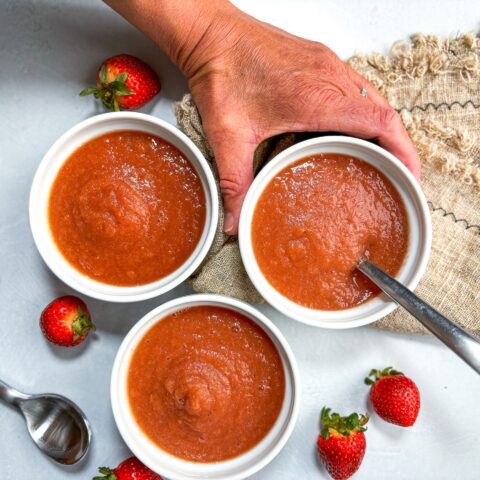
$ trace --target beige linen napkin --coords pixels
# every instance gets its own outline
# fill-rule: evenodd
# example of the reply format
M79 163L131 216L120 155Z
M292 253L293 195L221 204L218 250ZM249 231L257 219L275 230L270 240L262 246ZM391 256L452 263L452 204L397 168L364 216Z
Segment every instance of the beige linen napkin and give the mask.
M433 246L430 261L425 274L416 291L424 299L471 332L480 334L480 147L478 141L480 130L480 38L469 34L442 41L437 37L415 34L408 43L395 43L389 55L356 55L349 60L351 66L371 81L400 113L407 129L422 158L422 185L431 209L433 232ZM236 239L223 234L223 211L221 211L218 229L213 246L204 263L190 279L190 283L195 291L229 295L254 303L263 301L251 283L243 267ZM203 132L198 112L190 96L186 95L175 107L175 114L179 125L201 150L216 172L213 154ZM255 166L256 170L283 149L314 134L287 134L264 141L255 152ZM378 327L403 332L424 332L423 327L401 310L397 310L373 325Z

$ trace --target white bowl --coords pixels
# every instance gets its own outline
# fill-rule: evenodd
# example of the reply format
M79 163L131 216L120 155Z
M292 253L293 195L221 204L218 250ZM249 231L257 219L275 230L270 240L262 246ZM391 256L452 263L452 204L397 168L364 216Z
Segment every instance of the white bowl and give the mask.
M397 305L383 294L358 306L342 310L330 311L310 309L291 301L273 288L260 270L253 251L251 235L251 225L256 204L264 189L275 176L287 166L307 156L322 153L336 153L354 156L374 166L388 178L400 194L406 209L409 227L409 242L406 257L402 266L396 277L401 282L411 289L416 287L427 265L431 248L431 223L429 209L424 195L417 181L411 173L400 161L387 151L369 142L355 138L338 136L326 136L301 142L283 151L268 163L259 173L253 182L244 201L240 218L239 233L239 242L242 259L247 272L255 287L268 303L291 318L310 325L327 328L340 329L356 327L371 323L391 313Z
M300 400L300 383L296 362L290 347L281 333L269 319L248 304L232 298L219 295L202 294L182 297L165 303L147 314L132 328L123 341L116 356L113 368L111 382L111 400L114 417L119 431L125 442L132 451L144 464L157 473L173 480L210 479L235 480L246 478L267 465L282 449L292 432L298 415ZM263 440L252 449L232 459L211 463L190 462L174 456L156 446L143 432L136 423L128 403L127 388L127 375L132 354L145 333L155 324L167 316L178 310L199 305L210 305L222 307L237 311L249 318L262 328L274 343L280 355L285 375L285 396L279 416L271 430Z
M143 300L160 295L172 289L190 276L204 259L213 241L218 220L218 208L217 189L211 169L200 151L186 135L168 123L150 115L130 112L117 112L98 115L81 122L62 135L50 148L39 165L32 184L29 206L30 224L36 246L47 265L59 278L75 290L94 298L115 302L130 302ZM116 130L138 130L159 136L178 148L188 159L197 171L205 193L206 211L205 227L196 248L184 264L167 276L151 283L137 286L116 286L96 281L75 269L65 258L56 246L48 222L48 206L51 187L62 165L76 149L86 142L98 136Z

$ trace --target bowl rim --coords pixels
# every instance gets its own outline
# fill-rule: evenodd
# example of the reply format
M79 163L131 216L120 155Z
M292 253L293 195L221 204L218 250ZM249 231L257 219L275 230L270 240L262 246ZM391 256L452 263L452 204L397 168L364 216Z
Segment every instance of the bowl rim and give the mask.
M188 278L200 265L207 255L214 240L217 227L219 214L218 191L211 167L197 146L181 131L173 125L162 119L144 113L123 111L105 113L92 116L76 124L63 133L48 149L38 166L31 185L29 199L29 218L30 228L36 247L44 261L53 273L66 284L75 290L92 298L119 303L140 301L156 297L170 291ZM74 141L76 136L89 128L101 128L102 123L131 121L132 125L123 129L141 130L142 124L158 130L157 135L162 138L165 133L176 139L183 148L176 146L191 162L200 177L204 191L206 206L206 217L201 248L195 252L177 269L165 277L146 284L131 286L118 286L96 281L81 272L68 262L56 245L51 235L47 219L36 213L42 208L39 199L45 187L51 190L55 176L51 182L45 181L45 175L54 168L59 169L71 155L65 155L60 162L54 162L52 157L61 156L61 151ZM83 143L105 133L99 130L91 133ZM65 271L75 271L75 276L84 280L87 284L82 283L76 279L66 275ZM169 277L173 278L152 289L152 285ZM96 285L100 288L108 288L113 294L96 290ZM52 258L51 248L60 254ZM176 274L183 268L183 272Z
M372 161L373 166L379 170L390 180L401 196L404 204L407 196L397 187L396 182L413 193L412 203L418 207L414 218L419 228L419 260L416 264L410 279L405 285L412 290L417 286L426 268L430 256L432 237L431 217L426 199L420 185L413 175L400 160L381 147L365 140L341 135L328 135L309 139L295 144L279 153L262 168L252 183L243 202L239 224L239 245L242 261L249 277L256 289L269 304L282 313L292 319L311 326L333 329L346 329L364 326L382 318L396 309L398 305L383 294L352 308L341 310L317 310L306 308L290 300L271 286L256 262L251 241L251 222L258 198L274 176L285 167L312 153L296 156L302 150L319 147L318 153L335 152L341 147L369 151L389 164L395 171L395 178ZM376 312L362 315L361 311L372 306L378 307ZM405 205L410 228L414 220ZM412 252L411 237L406 259ZM352 151L351 156L359 156L358 152ZM326 150L325 145L329 145L332 150Z
M261 312L252 306L236 298L215 294L192 294L171 300L155 308L143 316L131 329L124 338L117 352L113 365L110 386L111 406L115 422L122 438L133 453L149 468L161 475L178 480L191 480L195 478L212 478L226 480L241 480L259 471L274 459L283 448L292 434L298 418L301 398L301 387L300 376L295 356L289 344L278 327ZM274 343L281 358L286 379L284 404L281 409L285 409L285 401L290 397L289 415L283 419L284 428L280 434L276 436L272 445L268 448L268 452L255 462L245 467L237 467L238 471L230 474L216 471L216 477L210 477L207 472L201 472L190 475L179 472L171 464L153 463L139 444L139 437L143 436L140 427L135 425L134 439L128 429L123 414L128 418L129 423L136 424L128 404L128 399L126 395L120 398L120 394L126 394L121 385L126 382L125 378L128 372L128 366L132 355L141 338L157 323L174 311L198 305L213 305L235 310L250 318L265 332ZM193 467L206 469L210 466L214 468L242 458L262 443L268 435L251 449L236 457L218 462L202 463L188 461L172 455L156 446L153 448L178 462ZM280 413L270 432L277 426L282 419ZM168 458L162 461L168 463Z

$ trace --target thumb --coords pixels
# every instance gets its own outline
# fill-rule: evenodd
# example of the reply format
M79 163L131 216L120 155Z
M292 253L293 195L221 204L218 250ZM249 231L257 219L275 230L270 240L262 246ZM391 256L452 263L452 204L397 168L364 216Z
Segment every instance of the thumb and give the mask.
M225 134L217 141L211 142L219 173L220 181L220 188L223 199L225 213L224 224L224 232L230 235L236 235L238 231L238 225L240 213L244 198L253 179L253 158L256 145L252 142L244 141L238 138L238 131L235 135L230 136Z

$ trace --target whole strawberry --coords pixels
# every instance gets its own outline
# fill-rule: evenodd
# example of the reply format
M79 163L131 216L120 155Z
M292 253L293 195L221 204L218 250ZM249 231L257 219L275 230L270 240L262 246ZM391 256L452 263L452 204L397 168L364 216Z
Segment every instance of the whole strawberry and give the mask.
M121 463L115 468L111 469L107 467L100 467L98 472L103 475L93 477L93 480L162 480L161 476L155 473L138 460L136 457L132 456Z
M125 54L120 54L105 60L100 66L97 72L97 87L87 87L79 94L82 96L92 94L104 104L110 110L118 111L121 109L135 109L139 108L148 102L158 94L160 90L160 83L157 75L145 62L131 55Z
M420 407L420 393L415 383L401 372L394 370L390 366L381 371L374 369L371 370L369 377L365 378L365 384L371 385L370 394L370 399L373 407L377 414L387 422L406 427L412 426L416 422Z
M324 407L321 413L321 433L318 438L317 443L318 453L322 463L331 477L336 480L342 480L350 478L359 468L363 459L366 448L366 441L364 433L366 429L365 425L368 421L368 415L359 415L353 412L350 416L343 417L336 413L330 414L331 409Z
M63 296L52 301L43 311L40 318L40 327L45 337L51 342L57 345L68 347L75 346L82 342L90 331L95 329L89 312L84 302L80 299L74 296Z

